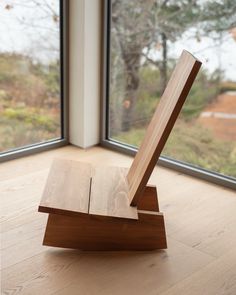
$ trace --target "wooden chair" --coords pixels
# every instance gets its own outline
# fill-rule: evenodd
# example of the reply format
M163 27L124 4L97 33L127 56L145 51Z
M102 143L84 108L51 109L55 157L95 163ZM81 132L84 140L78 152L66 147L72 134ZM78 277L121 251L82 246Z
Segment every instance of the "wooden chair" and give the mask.
M159 210L156 186L147 185L148 180L155 166L185 100L202 63L186 51L183 52L174 70L164 93L146 132L145 137L139 150L135 157L130 169L117 167L97 166L72 160L57 159L53 162L38 211L49 213L43 244L51 246L89 250L150 250L167 248L166 237L163 214Z

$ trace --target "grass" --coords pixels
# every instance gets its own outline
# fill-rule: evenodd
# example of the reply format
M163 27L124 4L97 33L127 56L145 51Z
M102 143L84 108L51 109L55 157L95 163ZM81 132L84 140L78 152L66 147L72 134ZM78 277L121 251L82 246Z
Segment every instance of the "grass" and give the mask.
M25 107L16 108L10 107L5 107L0 113L0 152L24 146L49 140L60 136L60 123L59 114L51 114L51 110L44 109Z
M226 141L218 140L214 137L210 131L195 123L188 123L182 120L179 120L173 130L163 151L162 155L195 165L196 166L234 177L236 177L236 143ZM144 136L146 129L144 128L137 128L126 132L120 133L112 137L116 140L130 144L135 146L139 146Z
M56 62L49 65L49 68L42 64L34 64L31 59L25 56L17 54L8 54L1 53L0 56L0 152L33 144L38 143L60 137L60 94L59 71L59 63Z

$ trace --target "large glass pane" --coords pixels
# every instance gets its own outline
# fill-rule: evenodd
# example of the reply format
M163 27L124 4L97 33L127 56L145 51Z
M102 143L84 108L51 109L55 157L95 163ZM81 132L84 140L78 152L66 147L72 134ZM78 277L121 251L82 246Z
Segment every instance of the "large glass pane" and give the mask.
M2 0L0 3L0 153L13 149L58 138L61 138L60 107L61 98L60 91L60 0Z
M177 59L183 49L189 50L203 62L202 68L166 145L163 155L207 169L230 176L236 177L236 26L236 2L232 0L223 0L217 1L203 0L195 1L189 0L171 1L112 0L111 5L110 46L109 103L109 139L118 141L136 146L139 146L144 134L145 129L151 118Z

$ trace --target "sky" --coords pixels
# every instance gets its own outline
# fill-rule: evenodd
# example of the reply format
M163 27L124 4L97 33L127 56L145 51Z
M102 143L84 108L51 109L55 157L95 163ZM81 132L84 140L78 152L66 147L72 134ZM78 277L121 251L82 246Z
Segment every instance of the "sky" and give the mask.
M55 15L59 15L59 0L0 0L0 52L13 52L26 54L36 60L40 60L42 62L46 63L59 58L59 22L55 20Z
M30 56L34 59L46 63L59 58L59 23L52 18L54 14L59 15L59 0L0 0L0 52L12 52L23 53ZM193 37L195 28L191 28L186 31L180 40L174 43L169 43L169 56L176 58L180 56L182 50L185 49L189 51L197 57L203 62L203 66L208 72L212 73L220 66L224 73L225 78L236 82L236 42L230 33L226 32L223 37L220 44L215 41L210 37L205 37L198 41ZM160 52L154 52L154 58L158 58Z
M180 52L184 49L188 50L198 58L203 64L203 68L207 69L210 73L214 72L217 68L221 68L224 72L224 76L229 80L236 81L236 39L235 41L231 32L225 32L220 41L215 41L210 37L203 37L200 42L193 38L189 37L193 35L194 27L185 33L181 39L170 47L170 54L176 57L180 55Z
M216 70L220 68L223 72L226 80L236 81L236 41L233 37L232 33L228 32L224 32L221 40L216 40L211 36L206 37L202 37L200 40L196 40L195 35L195 28L191 28L187 30L179 40L173 43L168 41L168 56L172 58L178 59L181 54L182 50L186 50L190 52L202 62L202 68L206 70L211 74ZM149 57L155 60L161 59L161 51L157 50L151 52Z

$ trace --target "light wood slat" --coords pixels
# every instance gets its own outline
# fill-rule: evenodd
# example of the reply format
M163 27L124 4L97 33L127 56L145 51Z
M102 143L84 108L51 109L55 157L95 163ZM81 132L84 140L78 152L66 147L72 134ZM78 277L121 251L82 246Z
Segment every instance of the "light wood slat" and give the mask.
M83 213L88 213L89 199L91 176L91 165L86 163L68 160L56 159L53 163L47 182L39 208L40 212L54 213L70 215L78 214Z
M25 225L33 220L36 220L45 218L44 215L40 214L39 215L37 211L38 205L38 201L35 205L27 207L26 207L20 212L15 213L10 219L5 221L0 224L0 232L4 234L6 232L14 229L15 228L19 227L24 224Z
M202 294L202 290L207 294L234 294L235 278L235 251L236 247L235 230L235 209L236 203L235 192L207 182L158 166L152 175L152 181L158 184L160 207L165 213L167 234L174 230L175 234L168 238L168 250L162 251L134 252L109 252L101 253L65 250L42 246L43 234L35 237L31 236L32 230L27 225L32 222L32 229L38 214L42 224L42 228L45 228L46 215L36 213L37 204L44 185L38 186L34 194L35 200L28 199L24 209L22 214L12 212L12 219L3 223L5 232L21 226L25 233L23 240L20 234L12 235L11 238L15 237L14 246L4 250L1 254L5 264L1 279L2 294L42 294L42 289L44 295L51 294L69 295L78 294L127 294L125 293L140 295L146 294L151 295L161 294L171 287L170 291L178 290L177 294ZM39 154L7 162L0 165L1 183L6 171L9 179L12 170L12 180L8 184L8 188L4 186L4 191L9 197L9 203L13 205L11 196L14 189L14 197L18 200L23 196L21 185L28 185L23 178L16 177L14 167L20 162L19 170L23 176L30 172L25 169L28 162L35 171L43 169L46 177L49 162L60 153L65 157L82 161L89 161L109 165L118 165L129 166L132 157L97 147L85 151L71 146L61 148L47 152L47 162L44 158L44 152ZM228 288L228 293L221 290L222 285ZM219 259L211 256L218 255ZM204 244L196 245L200 241ZM205 288L200 290L201 284ZM8 200L6 195L6 206Z
M234 249L208 265L199 271L190 276L186 279L179 283L175 285L166 292L162 293L164 295L177 295L181 294L188 295L197 295L201 294L214 295L232 295L236 294L236 250Z
M129 187L126 178L127 172L127 168L117 167L112 167L96 166L93 170L92 179L90 201L89 212L90 214L117 217L122 217L134 219L138 219L137 209L129 205L128 193Z
M1 250L1 260L0 269L2 270L4 269L12 266L23 261L24 260L34 256L44 251L45 251L46 247L41 246L42 238L42 232L40 235L38 232L38 235L27 239L17 240L18 242L17 244L9 247L3 250ZM44 225L45 227L45 222Z
M42 225L46 223L46 218L45 214L37 214L37 212L34 212L34 219L30 222L26 224L20 225L11 230L4 232L1 234L2 238L0 245L1 250L3 250L9 247L16 246L19 244L18 240L25 240L31 238L32 238L38 235L42 235L44 231L44 227Z
M132 252L106 252L102 253L94 252L63 250L49 248L42 246L45 251L3 270L2 275L2 288L3 294L48 295L46 294L81 295L91 295L89 294L102 295L120 294L155 295L160 294L171 286L179 282L188 276L201 269L212 261L212 257L176 241L170 239L168 245L168 252L164 251ZM74 285L74 293L71 288L71 284ZM27 247L34 247L30 243Z
M36 211L40 200L43 191L43 187L46 180L47 170L42 171L28 174L24 174L18 177L14 177L11 179L5 180L0 182L0 220L3 225L0 229L0 231L4 230L4 223L11 220L11 219L16 217L17 215L21 215L26 209L30 203L31 208L34 203ZM32 183L34 184L32 187Z
M151 121L146 132L145 137L139 150L134 160L127 176L128 182L130 186L129 197L131 205L136 206L139 198L146 185L151 174L172 129L195 78L200 68L201 64L196 58L186 51L183 52L172 74L169 82Z

